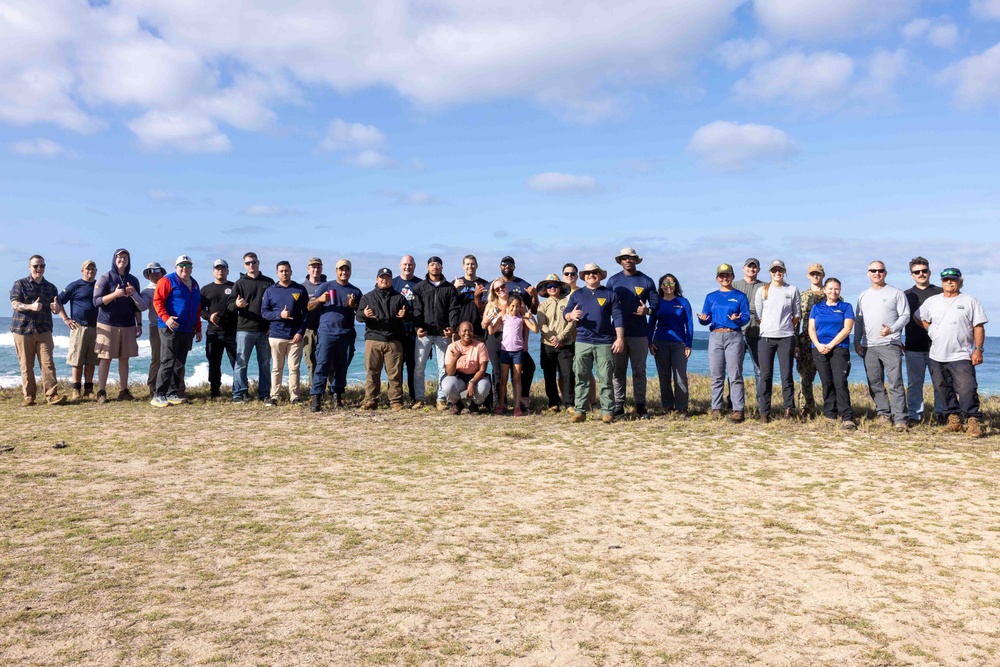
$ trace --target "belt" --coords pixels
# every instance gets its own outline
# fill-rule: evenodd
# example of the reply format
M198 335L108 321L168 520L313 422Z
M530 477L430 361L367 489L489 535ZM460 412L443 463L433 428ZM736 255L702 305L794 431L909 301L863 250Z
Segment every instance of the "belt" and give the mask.
M727 328L717 328L712 331L712 333L723 332L736 332L740 331L739 329Z

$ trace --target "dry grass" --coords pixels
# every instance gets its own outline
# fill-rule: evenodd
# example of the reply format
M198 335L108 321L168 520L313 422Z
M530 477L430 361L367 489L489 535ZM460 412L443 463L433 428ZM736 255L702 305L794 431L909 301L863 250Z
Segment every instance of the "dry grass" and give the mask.
M346 410L313 415L299 408L207 403L197 391L194 405L156 410L143 403L20 408L14 391L0 394L0 458L0 664L7 665L824 665L1000 665L1000 531L997 438L975 441L922 425L903 435L873 427L859 387L860 430L846 434L825 421L733 425L708 420L568 424L564 415L505 418ZM707 382L694 380L695 407L707 408ZM999 402L992 398L985 406L995 433Z

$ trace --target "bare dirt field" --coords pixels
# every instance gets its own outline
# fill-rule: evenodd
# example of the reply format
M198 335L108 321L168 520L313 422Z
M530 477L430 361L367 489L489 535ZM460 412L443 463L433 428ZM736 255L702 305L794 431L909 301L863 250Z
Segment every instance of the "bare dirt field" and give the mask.
M846 434L827 421L729 424L700 415L692 419L570 424L564 415L509 417L348 410L312 415L299 407L196 403L157 411L143 402L20 408L14 392L0 399L0 665L125 665L976 665L1000 665L1000 451L996 434L979 441L921 426L901 435L863 421L858 431Z

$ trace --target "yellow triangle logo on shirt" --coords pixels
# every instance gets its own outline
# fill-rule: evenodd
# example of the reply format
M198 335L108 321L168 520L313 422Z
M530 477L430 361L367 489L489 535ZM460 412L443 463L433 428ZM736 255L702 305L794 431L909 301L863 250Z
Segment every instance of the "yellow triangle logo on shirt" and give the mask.
M299 298L301 293L293 292L292 297L293 295L293 300L297 301Z
M597 300L599 304L599 306L603 307L605 303L606 299L607 298L597 298Z
M637 296L641 296L644 288L640 286L635 286L634 289L636 293Z

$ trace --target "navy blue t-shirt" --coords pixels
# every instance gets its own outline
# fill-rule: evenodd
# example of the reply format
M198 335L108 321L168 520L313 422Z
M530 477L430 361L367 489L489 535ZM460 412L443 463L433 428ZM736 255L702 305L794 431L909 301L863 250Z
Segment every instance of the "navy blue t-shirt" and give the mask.
M69 284L58 296L59 303L63 305L70 304L71 319L81 326L97 326L98 307L94 305L93 298L95 282L87 282L81 278Z
M415 286L423 280L414 275L414 277L408 280L399 276L393 277L393 289L401 294L406 299L412 314L414 305L413 303L415 295ZM406 319L403 325L404 333L411 334L415 333L415 326L412 319Z
M855 320L853 308L849 302L841 301L831 307L825 300L814 305L810 312L810 319L814 321L818 341L823 344L828 344L843 328L846 319ZM849 335L837 347L849 348ZM811 346L815 349L815 343Z

